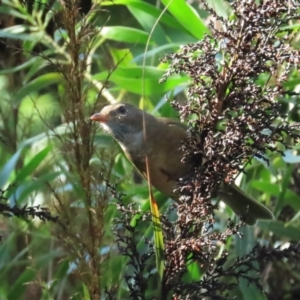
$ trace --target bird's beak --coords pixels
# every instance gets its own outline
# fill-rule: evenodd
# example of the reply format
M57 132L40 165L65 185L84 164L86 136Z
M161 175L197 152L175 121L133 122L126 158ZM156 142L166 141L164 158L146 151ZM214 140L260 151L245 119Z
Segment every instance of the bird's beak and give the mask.
M109 119L108 115L106 115L99 113L95 113L97 114L93 114L90 118L91 120L96 121L102 123L106 123Z

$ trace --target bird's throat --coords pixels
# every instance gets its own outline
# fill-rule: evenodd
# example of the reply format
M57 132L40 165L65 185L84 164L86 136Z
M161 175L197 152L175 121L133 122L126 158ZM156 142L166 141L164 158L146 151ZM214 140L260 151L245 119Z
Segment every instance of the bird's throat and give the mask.
M138 131L134 131L133 129L128 126L124 126L112 127L108 124L102 123L101 125L105 131L112 135L114 139L118 142L120 146L125 153L127 157L131 159L145 157L149 152L151 148L151 145L148 145L145 141L145 135L143 130Z
M141 155L145 155L147 151L145 144L144 135L143 131L140 131L140 132L124 134L122 140L118 140L119 143L124 152L128 153L130 156L138 154Z

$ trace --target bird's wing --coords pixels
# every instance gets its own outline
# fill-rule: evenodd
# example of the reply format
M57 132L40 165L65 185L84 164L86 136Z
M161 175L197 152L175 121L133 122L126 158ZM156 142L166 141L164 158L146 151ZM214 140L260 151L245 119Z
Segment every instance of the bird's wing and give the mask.
M179 149L183 140L187 137L186 126L174 120L166 118L157 118L157 119L161 125L154 127L149 126L149 134L152 138L150 143L151 151L149 156L151 179L153 185L164 193L174 198L173 190L176 186L176 183L179 178L189 174L190 168L188 165L181 162L184 153Z
M184 124L176 120L168 118L160 117L156 119L158 120L158 121L167 125L171 127L174 126L179 128L177 129L182 129L180 130L185 131L187 130L187 126Z

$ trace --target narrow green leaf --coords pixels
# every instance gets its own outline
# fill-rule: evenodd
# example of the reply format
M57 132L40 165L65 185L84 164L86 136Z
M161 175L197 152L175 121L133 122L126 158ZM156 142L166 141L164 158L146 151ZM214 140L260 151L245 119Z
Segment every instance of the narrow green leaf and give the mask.
M21 143L21 146L30 145L35 143L44 144L42 143L47 143L48 139L54 138L56 135L62 136L71 132L72 132L73 128L73 124L71 124L63 123L55 128L32 137L25 140Z
M172 16L170 16L168 12L167 12L161 16L160 17L162 10L150 4L145 1L133 0L117 0L115 1L105 1L101 2L101 5L107 6L116 5L116 4L130 6L140 10L149 14L155 18L156 20L159 16L160 18L160 22L168 26L177 30L182 31L186 29Z
M227 1L221 0L207 0L208 5L219 15L217 16L222 16L222 17L227 19L228 15L229 17L230 12L232 9Z
M157 298L161 300L162 285L164 273L165 258L164 257L164 243L162 229L162 225L160 221L160 215L157 203L156 202L151 191L150 192L150 204L151 208L152 220L154 235L154 243L156 251L156 266L159 277L159 284L157 288L157 293L158 291Z
M269 182L263 181L254 180L252 181L251 182L251 186L258 190L268 194L269 195L271 195L278 196L280 192L280 189L278 185L277 184L273 184Z
M243 235L243 237L241 238L237 236L235 237L236 243L236 247L235 249L237 258L238 257L242 257L248 254L253 248L256 244L257 243L256 239L254 235L254 228L251 226L240 227L240 231ZM244 300L261 299L265 299L264 296L257 288L254 284L249 284L249 281L242 278L240 278L239 281L239 288ZM255 278L257 278L257 274L258 273L253 270L249 270L247 276Z
M43 88L47 87L52 84L60 82L62 79L61 75L58 73L48 73L43 75L42 75L28 83L25 86L18 90L18 91L15 95L14 100L14 104L19 104L22 100L23 98L27 96L31 93L36 92L42 89Z
M15 280L10 288L10 292L7 297L7 299L22 299L22 296L24 296L24 292L27 287L26 283L31 282L36 276L36 271L32 268L26 268Z
M294 24L292 24L285 26L280 27L280 30L284 31L283 30L298 29L300 28L300 24L298 23Z
M10 175L14 169L20 157L23 147L20 147L19 149L10 159L5 165L0 172L0 189L3 189Z
M43 59L40 57L34 57L21 64L22 65L18 65L12 68L1 70L0 71L0 75L5 75L14 73L21 70L25 69L29 67L33 64L38 63L42 63Z
M42 150L35 155L28 164L26 164L18 174L15 180L17 182L21 182L35 170L44 159L47 155L51 149L51 148L52 147L48 146Z
M268 182L262 181L252 181L251 184L254 188L267 194L271 196L275 196L275 197L279 198L281 193L280 188L278 184L273 184ZM300 209L300 196L291 190L287 189L284 196L284 205L290 205L295 211L299 211Z
M290 238L288 239L295 240L300 240L300 230L299 226L297 227L291 226L293 225L288 225L280 221L274 221L276 220L271 221L259 220L257 224L257 226L261 229L266 230L275 234L281 237Z
M21 13L13 8L6 5L1 5L0 8L0 13L3 14L12 16L20 19L27 20L28 18L28 16L24 14ZM12 3L8 3L6 4L10 4Z
M82 284L83 288L84 300L91 300L91 298L87 287L84 283Z
M131 52L130 49L122 49L112 48L112 46L109 50L114 62L117 66L118 63L118 67L126 67L130 65L131 64L132 66L133 56Z
M281 189L281 191L277 200L274 212L275 217L276 216L278 216L283 206L285 201L284 201L288 187L291 181L292 172L294 168L294 165L288 165L285 171L285 175L283 177Z
M236 254L237 257L241 257L244 256L250 252L256 244L256 240L254 236L254 227L252 226L244 226L246 227L241 227L240 231L243 235L243 237L241 239L239 236L235 236L236 246L235 250Z
M40 31L34 32L29 32L30 28L28 26L20 25L14 25L16 26L11 26L0 30L0 38L16 39L17 40L28 41L37 42L41 40L43 38L44 32Z
M142 11L139 10L134 7L128 6L129 11L133 14L145 31L150 33L153 29L153 31L151 35L151 40L156 42L155 43L158 45L163 45L168 43L167 35L166 34L159 22L157 23L156 24L157 19L146 12Z
M254 284L249 284L249 281L244 278L240 278L239 281L239 286L241 293L243 296L242 300L254 300L252 299L259 300L267 300L266 295L261 292ZM252 270L248 272L248 276L254 278L258 276L256 271ZM258 263L254 263L256 268L260 268L259 267Z
M106 26L101 29L101 34L104 38L116 41L129 43L140 44L146 44L148 39L148 33L144 31L137 29L128 27L120 26Z
M132 67L130 68L122 68L115 70L109 78L109 82L110 81L114 82L117 86L122 88L130 92L135 93L139 95L144 94L144 96L162 95L180 85L189 85L189 78L186 76L174 75L169 77L167 81L163 83L159 83L160 78L161 79L165 72L164 70L160 70L154 67ZM94 75L93 79L98 80L105 80L108 76L108 72L103 72L98 74ZM144 91L143 88L142 77L144 81Z
M150 50L146 53L143 53L134 57L133 61L135 62L142 61L144 57L148 58L156 55L167 50L169 51L167 52L176 52L179 48L181 44L179 43L168 43L168 44L156 47Z
M188 282L192 282L199 281L201 279L201 275L199 263L193 262L187 266L188 272L188 274L187 274L189 278L188 277Z
M191 33L194 37L198 39L202 39L205 33L209 33L209 31L195 10L189 3L184 0L162 0L162 3L167 7L170 12L187 31Z
M23 201L27 199L28 196L44 187L46 183L50 182L59 176L61 173L56 171L55 173L54 171L45 174L39 178L24 182L19 185L17 182L17 188L13 189L8 192L7 197L11 197L10 198L12 204L12 201L17 202L17 204L22 204Z

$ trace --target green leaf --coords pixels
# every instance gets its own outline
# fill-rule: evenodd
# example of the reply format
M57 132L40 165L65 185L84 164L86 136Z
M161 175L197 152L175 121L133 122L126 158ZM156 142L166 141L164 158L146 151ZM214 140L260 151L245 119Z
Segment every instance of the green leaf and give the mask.
M271 196L275 196L275 197L279 198L281 194L280 187L278 184L275 184L264 181L252 181L251 184L254 188L267 194ZM289 189L287 189L284 195L283 205L290 205L295 211L299 211L300 209L300 196L294 192Z
M40 31L34 32L29 32L30 28L30 27L22 25L14 25L16 26L11 26L0 30L0 38L14 39L18 40L27 41L37 42L41 40L44 36L44 32Z
M280 27L280 29L281 31L293 29L298 29L300 28L300 24L298 23L294 24L292 24L285 26Z
M24 182L23 183L19 185L17 181L17 188L15 189L9 190L7 197L10 197L10 201L11 200L15 202L16 200L17 204L22 204L23 201L30 195L34 192L36 192L42 188L46 183L50 182L59 176L61 173L57 171L53 171L42 175L41 177Z
M187 31L191 33L194 37L198 39L202 39L205 33L209 33L208 29L206 27L201 19L198 14L193 7L184 0L162 0L162 3L167 7L170 12Z
M33 140L29 139L25 141L20 145L18 150L5 165L0 172L0 188L4 189L3 188L4 186L8 180L10 175L15 168L16 165L24 148L26 145L30 145ZM16 180L18 181L22 181L26 178L25 177L32 173L32 172L41 162L45 156L49 153L50 149L51 148L47 147L41 151L23 168L17 176Z
M51 148L52 147L48 146L42 150L35 155L29 163L25 165L17 175L15 181L17 182L21 182L35 170L44 159L47 155L51 149Z
M110 47L110 53L112 57L115 64L116 65L118 65L118 67L126 67L130 65L133 60L133 56L130 50L131 49L118 49Z
M222 16L223 18L227 19L230 13L229 13L232 9L227 1L221 0L207 0L207 4L216 12L218 16Z
M120 26L106 26L101 29L101 34L104 38L116 41L129 43L140 44L146 44L149 36L147 32L137 29L128 27Z
M170 27L180 31L185 30L185 29L174 17L169 15L167 12L162 15L161 14L162 10L150 4L145 1L133 0L117 0L115 1L105 1L101 2L101 5L107 6L119 4L128 6L133 7L147 13L148 14L152 16L156 19L160 18L160 22Z
M6 5L2 5L0 7L0 13L3 14L13 16L20 19L26 20L28 19L28 15L22 13L18 11L13 8ZM2 1L2 4L4 4L5 1ZM5 3L8 4L8 5L13 3Z
M155 43L159 45L163 45L168 43L168 40L165 32L159 22L157 24L157 18L154 17L150 15L146 12L140 10L133 7L127 6L130 11L141 25L144 29L146 31L150 33L152 31L151 37L150 41L155 41ZM147 36L150 37L150 35Z
M36 276L36 271L32 268L26 268L19 276L15 278L15 280L10 288L10 292L7 297L7 299L22 299L22 295L24 295L24 292L27 287L26 283L31 282Z
M187 280L189 281L187 282L193 282L197 281L201 279L201 275L200 268L199 264L196 262L192 262L194 263L188 264L187 268L188 272L187 274L188 276Z
M271 232L281 237L288 238L292 240L300 240L300 230L299 226L295 227L291 225L288 225L280 221L271 220L273 221L258 220L257 226L261 229Z
M242 257L248 254L253 248L256 244L257 243L256 239L254 235L254 227L252 226L244 226L246 227L241 227L239 231L243 234L243 237L241 238L237 236L235 237L236 243L236 247L235 249L237 258L238 257ZM239 282L239 286L240 292L243 296L243 299L251 300L254 299L267 299L264 296L257 288L254 284L249 284L249 281L246 280L240 277ZM255 278L259 275L254 270L250 270L247 275L250 277Z
M189 78L185 76L175 75L169 77L167 81L163 83L159 83L160 78L161 79L165 72L164 70L160 70L154 67L129 67L127 68L122 68L115 70L109 78L109 81L113 82L118 86L130 92L135 93L139 95L149 96L154 95L162 95L180 85L189 85ZM109 73L107 72L104 72L94 75L93 79L98 80L104 80L108 77ZM144 89L142 88L144 83Z
M35 143L39 143L40 145L44 143L47 143L48 139L51 139L56 137L57 136L62 136L71 133L73 129L73 124L63 123L55 128L37 135L30 138L29 138L21 143L21 146L35 144Z
M36 92L42 89L43 88L47 87L52 84L60 82L62 79L61 74L57 73L49 73L42 75L28 83L20 89L18 91L15 95L14 98L14 104L19 104L22 100L22 99L27 96L31 94L30 93Z
M251 186L258 190L268 194L269 195L279 196L280 191L280 187L276 184L270 183L270 182L254 180L252 181L251 182Z
M162 225L160 221L160 216L159 209L157 203L154 198L152 193L150 189L150 204L151 208L152 220L154 236L154 241L156 257L156 266L159 277L159 282L157 288L157 299L161 299L162 287L164 272L165 259L164 254L164 243L162 229Z
M82 284L83 288L84 300L90 300L91 299L88 288L87 287L84 283Z
M237 258L238 257L242 257L248 254L253 248L256 244L256 240L254 236L254 227L252 226L243 226L245 227L241 227L240 231L243 235L243 237L241 239L239 236L235 236L236 246L235 250Z
M10 159L5 165L0 172L0 189L3 189L10 175L15 168L16 165L19 159L23 149L23 147L20 147L19 149Z
M243 278L240 278L239 281L239 285L240 291L243 296L242 300L254 300L252 299L259 300L267 300L267 299L266 295L261 292L254 284L250 284L249 281ZM251 278L255 278L258 276L256 271L252 270L250 271L249 271L247 275ZM254 263L256 268L259 268L259 266L257 262Z
M12 68L1 70L0 71L0 75L4 75L11 74L16 72L27 68L31 66L32 64L41 63L43 62L43 59L40 57L34 57L21 64L22 65L18 65Z
M274 215L277 216L279 215L280 211L284 205L286 193L288 189L288 187L291 181L292 172L294 168L294 166L292 165L288 165L285 171L285 175L284 175L282 180L281 191L277 200L274 212Z
M168 43L168 44L156 47L148 51L146 52L148 53L143 53L134 57L133 61L136 62L141 61L145 58L153 57L154 56L162 52L166 52L164 51L168 50L168 52L176 52L179 48L181 44L182 43Z

